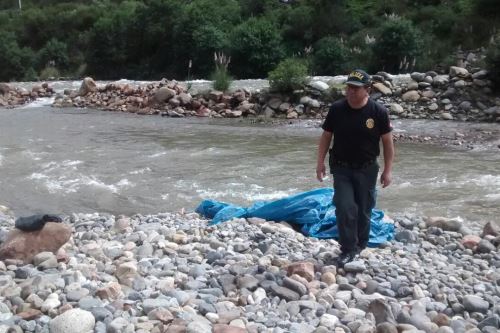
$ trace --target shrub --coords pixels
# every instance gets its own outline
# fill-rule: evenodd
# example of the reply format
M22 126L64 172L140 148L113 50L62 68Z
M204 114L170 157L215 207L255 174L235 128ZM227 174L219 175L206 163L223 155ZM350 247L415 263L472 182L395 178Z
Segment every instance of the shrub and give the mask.
M69 61L67 50L67 46L65 43L61 42L54 38L53 38L47 42L43 48L39 51L37 56L39 68L43 68L51 65L52 67L56 66L60 68L67 68Z
M277 67L273 71L269 72L268 78L270 84L271 90L282 92L290 92L294 90L303 88L308 81L308 68L306 63L304 60L293 58L288 58L279 63Z
M500 92L500 35L497 35L492 42L488 48L486 56L486 65L488 70L490 74L490 78L494 84L496 90Z
M328 36L321 39L314 45L313 62L313 67L314 73L321 75L338 75L347 70L348 52L343 43L337 38Z
M40 80L48 80L55 79L60 77L60 73L58 69L54 67L48 66L42 70L39 77L40 77Z
M274 68L284 56L284 48L280 31L275 22L269 19L263 18L251 18L235 27L231 34L230 43L230 49L234 65L233 69L240 72L235 73L240 76L244 75L248 78L261 78Z
M216 52L214 55L215 64L216 68L214 72L212 73L213 87L215 90L224 91L228 90L232 82L232 79L230 75L228 70L228 66L230 62L230 57L226 57L223 53L217 54Z
M417 58L422 52L423 41L419 30L413 26L412 22L404 19L396 18L387 20L381 28L379 36L373 47L374 63L381 69L392 73L407 72L412 70L415 65Z
M216 69L212 74L211 78L213 81L213 87L215 90L222 91L227 91L230 86L232 82L232 78L229 73L227 69L223 68L216 68Z

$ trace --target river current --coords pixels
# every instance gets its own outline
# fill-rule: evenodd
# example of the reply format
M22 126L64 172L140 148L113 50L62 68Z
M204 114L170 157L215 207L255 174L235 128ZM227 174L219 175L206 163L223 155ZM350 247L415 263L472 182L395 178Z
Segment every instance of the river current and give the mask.
M331 179L321 184L315 179L316 147L321 130L317 127L257 124L248 120L187 118L177 119L84 109L57 109L36 103L27 108L0 110L0 204L11 208L17 216L38 213L108 212L113 214L156 213L184 209L191 212L204 199L213 199L244 205L250 204L256 200L270 200L323 186L331 186ZM497 219L500 214L500 155L498 151L477 149L469 150L425 144L407 144L397 143L392 186L378 190L378 206L390 215L405 213L454 217L458 216L473 224ZM403 131L418 127L441 127L453 123L401 120L393 122L396 130Z

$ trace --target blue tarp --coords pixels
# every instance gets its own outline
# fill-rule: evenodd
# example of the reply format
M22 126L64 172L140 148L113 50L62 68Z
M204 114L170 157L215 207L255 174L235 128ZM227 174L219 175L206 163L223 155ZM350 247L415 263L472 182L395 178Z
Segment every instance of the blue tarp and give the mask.
M213 200L203 200L197 208L196 212L208 218L212 219L211 224L218 224L236 218L245 218L256 217L271 221L279 222L284 221L296 225L304 235L319 238L338 238L338 230L336 225L335 208L332 202L333 192L333 188L320 188L273 201L267 202L256 202L251 206L246 208ZM381 210L373 209L371 217L371 228L370 233L369 246L377 246L392 239L394 235L394 225L384 220L384 214Z

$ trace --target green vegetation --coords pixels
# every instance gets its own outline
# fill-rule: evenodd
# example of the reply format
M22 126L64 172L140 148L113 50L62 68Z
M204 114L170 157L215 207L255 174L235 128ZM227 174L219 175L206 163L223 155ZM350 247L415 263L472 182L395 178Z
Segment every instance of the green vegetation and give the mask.
M219 54L215 53L215 65L216 67L214 72L212 73L211 78L213 81L213 88L216 90L225 92L230 87L232 80L228 70L228 66L230 62L230 58L229 58L222 53Z
M92 76L97 79L159 79L163 77L181 80L186 79L186 66L192 59L191 78L208 78L213 70L212 54L221 51L231 57L231 73L239 78L263 78L283 60L293 57L307 56L308 74L329 75L345 74L351 67L361 67L374 71L384 69L393 73L431 69L446 62L456 48L469 49L485 46L500 27L500 7L497 0L304 0L297 0L286 3L275 0L74 0L22 0L22 11L18 7L18 0L0 0L0 81L19 80L46 76L47 71L66 77Z
M298 89L302 89L307 82L308 68L306 61L302 59L292 58L282 60L273 71L269 72L268 76L271 90L279 92L291 92Z
M495 86L496 90L500 91L500 35L497 35L493 40L487 51L486 62L488 69L490 72L490 76Z

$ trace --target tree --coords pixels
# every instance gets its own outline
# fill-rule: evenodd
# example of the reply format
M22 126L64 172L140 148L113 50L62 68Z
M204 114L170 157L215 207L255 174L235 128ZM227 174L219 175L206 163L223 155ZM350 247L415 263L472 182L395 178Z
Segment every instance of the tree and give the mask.
M230 45L234 72L241 77L257 78L266 76L269 71L275 67L284 56L284 49L280 32L277 26L267 19L261 18L251 18L237 26L233 31L230 38Z
M321 39L314 45L313 58L313 69L315 74L328 75L338 75L348 70L348 51L347 49L340 39L330 36Z
M69 62L67 46L64 42L61 42L52 37L38 53L37 58L38 68L43 68L47 66L54 67L60 69L67 69Z
M378 37L373 47L374 64L380 69L393 73L397 73L411 71L422 52L423 41L419 30L413 26L412 22L401 18L394 18L387 21L382 26Z
M0 65L0 81L20 80L24 78L26 73L34 72L32 67L34 56L32 50L28 48L23 48L19 47L14 34L11 32L0 31Z
M307 76L308 72L307 64L304 59L289 58L280 62L276 68L269 73L268 77L271 89L274 91L283 92L291 92L295 90L304 88L304 87L308 80Z
M488 48L487 52L486 61L487 66L489 71L489 75L494 84L497 91L500 91L500 35L497 35L496 37Z

